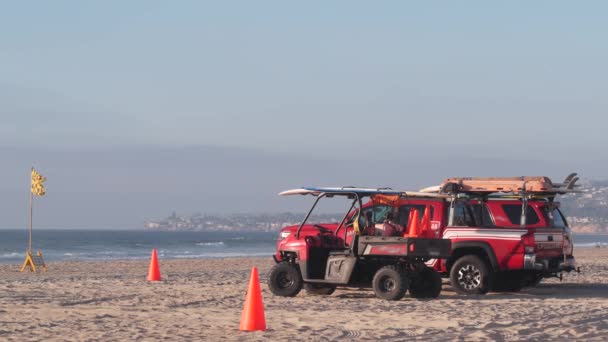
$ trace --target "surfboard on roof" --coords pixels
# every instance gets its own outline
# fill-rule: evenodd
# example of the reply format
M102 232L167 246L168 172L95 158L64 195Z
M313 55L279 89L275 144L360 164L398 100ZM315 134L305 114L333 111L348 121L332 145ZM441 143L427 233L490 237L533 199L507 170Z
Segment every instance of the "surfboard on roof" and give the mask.
M470 193L523 193L521 192L552 195L557 194L562 194L579 191L575 189L577 180L576 173L572 173L561 183L553 183L549 177L543 176L501 177L478 178L474 177L458 177L448 178L439 185L425 188L420 190L420 192L437 193L455 192Z
M445 198L448 196L442 194L422 193L424 192L395 190L386 188L370 188L348 187L303 187L284 191L278 194L282 196L297 195L310 195L317 196L323 193L330 194L347 195L355 193L361 196L385 195L392 196L410 197Z

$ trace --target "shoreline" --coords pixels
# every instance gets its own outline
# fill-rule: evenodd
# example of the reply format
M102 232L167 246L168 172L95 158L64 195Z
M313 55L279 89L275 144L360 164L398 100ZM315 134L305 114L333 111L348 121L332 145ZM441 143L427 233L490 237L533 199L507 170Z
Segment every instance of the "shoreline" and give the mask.
M187 261L212 260L251 259L267 259L272 261L273 252L266 255L243 255L221 256L189 257L163 257L159 256L159 261L166 260L166 261L181 260ZM116 259L97 259L93 260L89 259L61 260L45 260L46 264L65 263L100 263L123 262L134 262L149 261L149 256L139 258L137 257L132 258ZM608 242L603 242L596 245L587 244L584 246L575 246L574 256L577 257L577 251L592 250L597 250L608 249ZM18 262L10 261L5 262L0 260L0 265L16 265L21 267L23 261ZM23 258L25 258L25 251L23 254Z
M159 262L164 260L167 261L182 260L187 261L204 260L227 259L225 260L238 259L266 259L272 260L272 254L266 255L253 255L231 256L220 256L200 257L168 258L158 257ZM49 261L45 260L45 264L68 263L103 263L122 262L120 263L129 262L136 262L149 261L150 257L149 256L145 258L117 259L113 259L83 260L84 259L76 260L53 260ZM5 265L15 265L21 267L23 262L18 263L10 262L4 262L0 261L0 266ZM22 256L25 260L25 251Z

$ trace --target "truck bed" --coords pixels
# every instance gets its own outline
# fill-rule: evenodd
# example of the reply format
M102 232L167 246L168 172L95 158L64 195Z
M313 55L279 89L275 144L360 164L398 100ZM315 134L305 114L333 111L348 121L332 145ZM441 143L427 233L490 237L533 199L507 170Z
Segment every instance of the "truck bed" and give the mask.
M451 251L451 241L448 239L424 238L414 237L389 237L367 236L360 236L358 244L358 254L361 256L399 256L430 259L445 258L449 258Z

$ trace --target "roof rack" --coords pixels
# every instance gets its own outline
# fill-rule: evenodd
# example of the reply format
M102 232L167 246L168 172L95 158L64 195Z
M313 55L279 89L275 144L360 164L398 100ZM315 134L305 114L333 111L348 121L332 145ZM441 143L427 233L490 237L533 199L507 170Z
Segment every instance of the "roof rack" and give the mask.
M575 183L579 180L576 173L570 173L562 183L553 183L549 177L543 176L535 176L505 177L501 178L495 177L488 178L458 177L448 178L439 185L422 189L421 192L445 194L458 194L462 193L472 195L483 196L487 196L491 194L494 196L507 195L511 196L516 195L522 196L524 195L540 197L553 197L559 194L573 193L581 191L574 189L579 186Z

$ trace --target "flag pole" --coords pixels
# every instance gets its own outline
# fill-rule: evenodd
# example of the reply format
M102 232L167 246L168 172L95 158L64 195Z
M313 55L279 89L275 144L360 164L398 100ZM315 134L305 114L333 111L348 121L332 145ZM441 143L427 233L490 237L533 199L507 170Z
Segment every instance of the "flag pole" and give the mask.
M29 248L28 250L31 254L32 250L32 231L33 211L33 194L30 188L30 208L29 235ZM33 171L33 166L32 169Z

